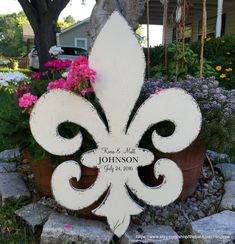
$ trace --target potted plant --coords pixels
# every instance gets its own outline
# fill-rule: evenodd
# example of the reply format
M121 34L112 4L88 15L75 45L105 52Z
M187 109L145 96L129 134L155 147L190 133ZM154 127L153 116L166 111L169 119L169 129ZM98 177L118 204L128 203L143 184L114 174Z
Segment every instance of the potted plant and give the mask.
M187 79L176 82L169 82L162 79L158 80L146 81L141 95L142 101L152 94L161 92L164 89L175 87L184 89L195 98L199 105L203 118L201 131L194 143L184 150L178 153L164 154L155 150L151 143L151 133L155 130L163 136L170 136L174 131L174 126L171 122L156 125L147 132L142 142L143 145L149 145L149 149L155 153L156 160L163 156L171 159L176 162L183 171L184 179L184 185L180 200L186 200L189 195L193 193L196 187L204 160L206 156L206 150L210 149L223 152L230 151L234 144L235 140L234 136L235 128L235 90L225 90L219 86L219 82L214 79L216 78L205 78L201 79L188 76ZM140 174L144 181L152 186L158 183L152 173L153 171L153 164L144 168L140 169Z
M0 101L2 106L0 109L0 135L2 146L11 148L15 147L19 147L22 152L24 158L30 163L38 189L41 195L51 196L51 177L55 167L69 158L67 157L59 157L52 155L44 150L34 139L31 133L29 123L29 119L32 109L38 98L47 91L58 88L72 91L88 99L88 94L90 99L95 99L92 95L93 90L90 82L95 82L95 71L89 68L87 57L79 56L73 63L69 60L62 60L55 58L60 52L59 48L54 47L49 51L53 55L53 59L46 63L47 71L43 73L37 72L32 73L30 78L25 76L17 81L17 77L12 80L7 82L2 79L0 86ZM59 133L66 138L71 138L76 135L79 131L84 135L85 140L80 151L89 150L95 145L92 139L85 130L77 125L70 123L63 123L59 128ZM83 168L82 178L78 184L74 181L71 183L80 188L85 188L92 184L97 174L97 170ZM69 157L74 159L79 162L80 155L78 153ZM70 67L70 73L66 72Z

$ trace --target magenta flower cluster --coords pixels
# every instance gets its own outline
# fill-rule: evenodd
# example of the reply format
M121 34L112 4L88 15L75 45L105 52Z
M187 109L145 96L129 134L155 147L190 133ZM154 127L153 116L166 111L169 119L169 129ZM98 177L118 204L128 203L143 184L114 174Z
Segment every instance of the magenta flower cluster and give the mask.
M95 81L96 72L89 67L88 60L85 56L78 56L73 62L69 60L61 60L57 59L48 61L45 65L53 74L60 74L60 77L63 72L70 68L70 70L68 74L67 79L63 78L60 78L53 81L48 83L47 90L58 89L62 89L76 92L84 96L89 93L94 91L92 85ZM19 106L23 108L29 108L36 103L38 97L30 93L31 87L27 85L23 85L17 89L16 95L19 99ZM43 73L39 72L35 72L30 76L34 79L38 80L44 75L48 72Z
M45 64L44 66L49 69L54 69L58 71L62 71L68 69L71 65L72 61L67 59L63 60L59 59L54 59L52 60L51 60L46 63Z
M30 107L37 102L38 98L39 97L35 96L30 93L28 93L24 94L20 99L19 97L19 106L22 108L28 108Z
M47 89L49 90L58 88L77 92L81 94L81 95L85 95L90 92L94 92L92 85L90 84L95 82L95 80L96 72L89 67L87 58L83 56L78 56L72 63L70 71L66 80L62 78L51 82L48 85Z

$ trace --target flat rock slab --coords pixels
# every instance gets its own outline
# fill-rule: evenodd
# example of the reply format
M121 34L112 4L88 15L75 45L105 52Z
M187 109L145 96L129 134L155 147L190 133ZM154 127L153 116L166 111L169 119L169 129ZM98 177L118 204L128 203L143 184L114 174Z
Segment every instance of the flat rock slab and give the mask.
M29 199L30 197L30 193L25 184L23 178L20 174L16 173L0 173L0 193L2 204L3 205L4 205L9 202L15 201L19 199Z
M169 226L161 225L149 225L151 226L131 227L129 229L126 233L122 238L120 244L130 244L149 243L170 244L175 244L179 243L179 237L175 231Z
M226 244L231 244L235 242L235 212L234 212L227 210L220 213L195 221L191 223L192 229L192 235L194 235L201 238L198 239L194 238L193 241L194 244Z
M215 162L218 163L229 163L231 162L229 156L227 154L223 154L215 152L216 151L207 150L207 153L210 159Z
M235 164L228 163L224 163L222 164L217 164L215 167L219 169L222 173L226 181L235 181Z
M65 215L64 214L52 213L47 221L44 225L41 237L41 244L56 244L60 243L93 244L109 244L113 237L112 231L109 231L107 226L101 222L90 220L82 219Z
M5 173L16 172L16 163L12 163L0 162L0 173Z
M38 203L34 203L36 204L30 204L19 209L15 211L15 214L28 224L28 225L32 230L35 233L42 230L42 228L44 224L48 219L50 215L53 211L52 209L47 207L42 204Z
M9 161L14 159L20 156L20 154L19 149L10 149L12 150L7 150L0 152L0 161Z
M235 209L235 181L227 181L224 186L225 192L225 193L222 199L221 204L222 205L220 205L222 209ZM234 224L235 226L235 221Z

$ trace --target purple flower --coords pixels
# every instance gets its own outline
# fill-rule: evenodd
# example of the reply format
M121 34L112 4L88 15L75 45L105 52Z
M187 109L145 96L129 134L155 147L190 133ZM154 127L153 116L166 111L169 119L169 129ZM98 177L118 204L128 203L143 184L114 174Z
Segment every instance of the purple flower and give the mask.
M224 102L226 101L226 97L224 95L220 95L218 98L219 101Z

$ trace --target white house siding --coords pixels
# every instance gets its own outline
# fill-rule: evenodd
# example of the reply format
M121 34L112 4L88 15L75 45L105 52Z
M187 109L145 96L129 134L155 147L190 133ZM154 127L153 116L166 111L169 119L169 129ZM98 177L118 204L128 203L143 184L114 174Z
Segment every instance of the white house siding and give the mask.
M86 39L87 41L87 49L89 49L90 45L89 43L88 36L87 32L89 27L89 22L86 22L82 24L70 29L70 30L60 33L57 37L57 44L60 46L71 47L75 47L75 41L77 38Z

